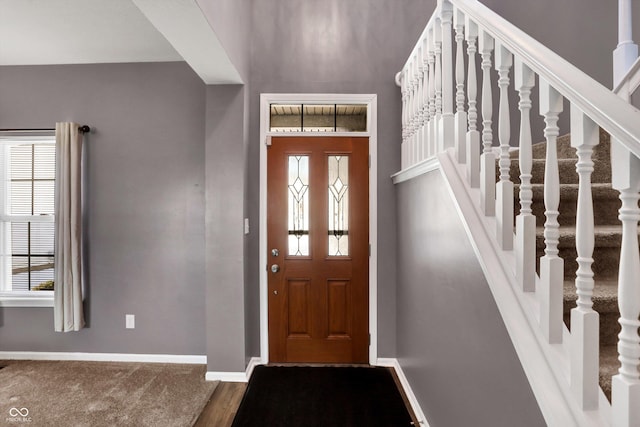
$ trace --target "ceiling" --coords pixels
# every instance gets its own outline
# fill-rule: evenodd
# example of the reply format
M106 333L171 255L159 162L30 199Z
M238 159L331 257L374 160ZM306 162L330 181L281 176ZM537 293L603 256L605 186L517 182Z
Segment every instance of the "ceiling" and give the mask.
M241 79L195 0L0 0L0 65L31 65L186 61L206 84L240 83Z

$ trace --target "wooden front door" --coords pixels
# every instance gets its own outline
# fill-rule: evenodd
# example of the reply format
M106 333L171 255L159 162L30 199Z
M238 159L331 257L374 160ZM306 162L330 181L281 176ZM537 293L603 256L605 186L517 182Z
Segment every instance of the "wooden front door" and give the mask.
M367 363L369 342L368 317L369 198L368 167L368 137L273 137L268 150L268 182L267 186L268 228L269 358L271 362L347 363Z

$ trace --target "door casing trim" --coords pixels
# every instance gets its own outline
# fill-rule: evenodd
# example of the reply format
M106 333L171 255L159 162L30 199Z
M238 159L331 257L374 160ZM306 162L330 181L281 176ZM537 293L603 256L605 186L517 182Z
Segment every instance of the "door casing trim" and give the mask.
M270 136L284 137L289 136L335 136L368 137L369 143L370 166L369 171L369 242L370 246L369 269L369 331L370 335L369 360L370 365L377 365L378 330L377 323L377 230L378 226L377 195L377 94L282 94L262 93L260 97L260 197L259 203L260 219L259 245L260 249L259 259L260 281L260 359L263 364L269 364L268 310L267 235L267 141ZM293 132L280 133L269 131L270 107L271 103L312 104L366 104L368 108L366 132L315 132L311 133Z

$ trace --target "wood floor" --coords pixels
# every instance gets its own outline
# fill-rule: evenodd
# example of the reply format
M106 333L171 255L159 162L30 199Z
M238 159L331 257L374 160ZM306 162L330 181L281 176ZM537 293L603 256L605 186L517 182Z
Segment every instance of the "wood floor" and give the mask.
M230 427L233 421L236 412L239 406L246 388L246 383L221 382L216 388L210 400L204 409L194 426L197 427Z
M221 382L215 390L210 400L199 417L194 427L230 427L233 421L234 417L243 397L247 384L243 383ZM418 421L410 405L407 397L394 370L391 369L392 374L409 412L413 420L413 425L418 426Z

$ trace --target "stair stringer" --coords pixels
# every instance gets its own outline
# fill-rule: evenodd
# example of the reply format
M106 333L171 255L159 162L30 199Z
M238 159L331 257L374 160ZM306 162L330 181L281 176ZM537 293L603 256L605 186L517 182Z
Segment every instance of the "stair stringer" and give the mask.
M599 395L599 408L595 410L583 411L578 405L570 390L569 377L569 331L563 324L563 344L548 344L539 327L539 304L534 292L526 293L518 290L515 278L515 255L513 250L505 251L499 248L495 235L496 225L495 217L487 217L480 211L480 190L471 188L466 182L464 165L457 165L454 153L451 149L437 155L440 171L446 183L477 258L484 273L506 328L545 420L549 426L565 427L570 426L591 427L611 425L611 406L601 389Z

